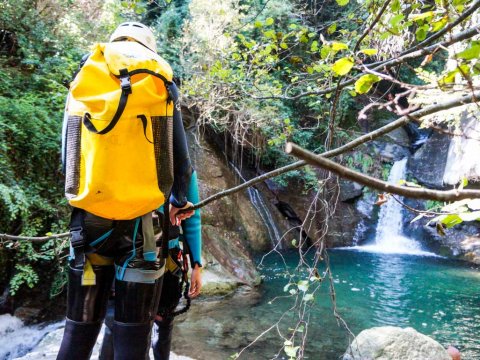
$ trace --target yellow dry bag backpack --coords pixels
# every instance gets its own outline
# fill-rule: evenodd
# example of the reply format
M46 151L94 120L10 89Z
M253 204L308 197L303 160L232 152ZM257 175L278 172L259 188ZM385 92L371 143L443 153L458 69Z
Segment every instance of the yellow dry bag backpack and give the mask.
M173 102L170 96L169 87L172 83L172 71L169 65L158 55L136 42L97 43L71 84L66 111L68 116L66 135L66 177L65 194L71 205L102 217L117 220L128 220L150 212L163 204L173 182Z

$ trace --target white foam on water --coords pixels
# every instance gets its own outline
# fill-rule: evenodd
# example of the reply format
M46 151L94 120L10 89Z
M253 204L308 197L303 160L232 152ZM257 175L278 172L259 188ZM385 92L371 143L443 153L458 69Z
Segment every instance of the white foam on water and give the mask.
M20 319L9 314L0 315L0 359L8 360L23 356L39 343L42 338L49 332L59 327L59 324L48 325L43 327L39 325L25 326L23 322Z

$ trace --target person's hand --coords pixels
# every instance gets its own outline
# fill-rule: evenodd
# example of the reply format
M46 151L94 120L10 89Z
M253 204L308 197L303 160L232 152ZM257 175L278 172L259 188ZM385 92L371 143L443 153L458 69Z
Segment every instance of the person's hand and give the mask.
M192 202L187 202L187 203L184 207L180 208L178 208L170 204L169 214L170 220L172 225L176 226L180 226L181 221L187 219L193 215L195 211L193 210L185 212L178 214L179 211L193 206Z
M202 286L202 275L201 271L202 271L201 267L197 264L194 265L196 266L192 269L190 287L188 295L192 298L193 298L197 297L200 293Z

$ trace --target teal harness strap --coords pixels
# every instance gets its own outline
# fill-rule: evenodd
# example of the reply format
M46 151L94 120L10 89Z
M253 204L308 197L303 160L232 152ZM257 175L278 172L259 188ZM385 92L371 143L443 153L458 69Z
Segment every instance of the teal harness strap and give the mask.
M118 267L117 270L116 276L117 280L123 280L125 274L126 268L127 267L129 262L136 256L136 241L140 219L142 218L137 218L135 222L135 224L132 241L132 245L133 247L131 256L126 260L122 266L123 267Z
M151 212L146 214L141 217L142 221L142 232L144 241L143 248L143 256L145 261L156 261L157 256L156 251L156 243L154 235L153 222L152 216Z

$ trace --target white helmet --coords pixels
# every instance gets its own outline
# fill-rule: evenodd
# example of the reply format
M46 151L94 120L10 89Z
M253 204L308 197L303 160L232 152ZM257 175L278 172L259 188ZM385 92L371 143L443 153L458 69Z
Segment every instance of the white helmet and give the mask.
M141 23L137 22L127 22L120 24L117 28L112 34L110 38L110 42L117 41L124 39L130 38L140 43L151 50L157 53L156 41L153 33L151 29L145 25Z

